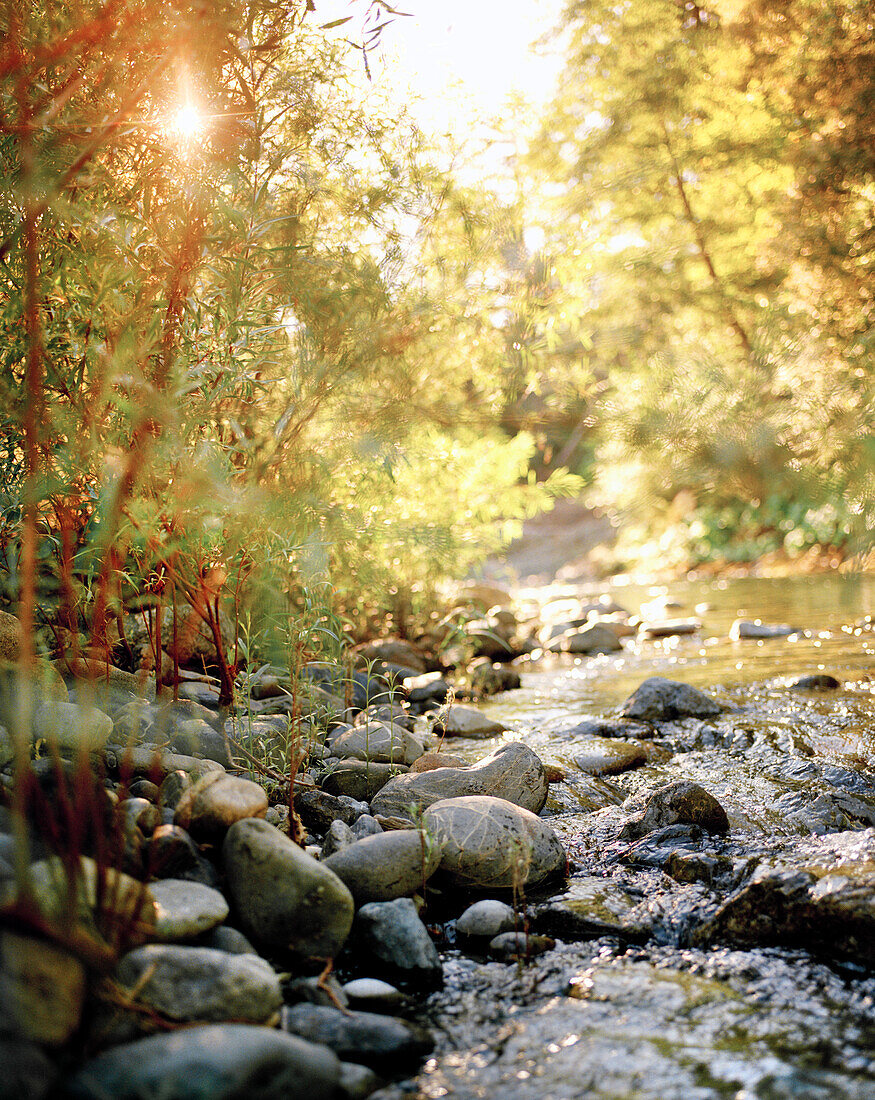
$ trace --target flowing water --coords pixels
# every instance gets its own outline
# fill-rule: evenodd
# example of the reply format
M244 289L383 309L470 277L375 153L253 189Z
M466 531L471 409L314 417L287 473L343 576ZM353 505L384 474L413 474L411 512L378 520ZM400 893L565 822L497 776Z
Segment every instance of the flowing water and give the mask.
M764 858L789 862L828 857L841 866L846 838L862 844L871 871L875 850L875 576L679 582L667 588L614 587L609 594L633 614L655 601L674 601L664 616L701 620L700 633L657 641L626 639L623 653L592 658L550 657L524 663L522 689L500 695L484 709L512 727L504 736L523 740L566 775L551 791L546 813L566 844L573 864L570 890L561 898L528 898L532 928L555 935L556 947L520 967L469 956L447 946L444 989L430 998L422 1014L438 1036L437 1050L416 1078L377 1093L384 1100L405 1096L561 1100L584 1097L671 1100L875 1097L875 977L852 952L832 949L828 925L803 946L765 943L696 945L695 931ZM728 709L717 719L659 723L656 737L638 742L639 767L600 777L585 773L587 741L567 732L584 718L611 716L643 679L656 674L705 689ZM631 811L620 804L679 778L695 780L716 796L728 813L732 832L727 839L665 841L689 872L666 873L665 849L632 858L617 843L618 830ZM762 641L729 641L727 631L735 618L790 624L797 633ZM842 687L826 692L789 690L792 678L820 672L836 676ZM592 588L522 593L529 601L592 596ZM474 760L501 742L454 742L452 748ZM631 744L617 739L620 756ZM875 908L871 891L863 905Z

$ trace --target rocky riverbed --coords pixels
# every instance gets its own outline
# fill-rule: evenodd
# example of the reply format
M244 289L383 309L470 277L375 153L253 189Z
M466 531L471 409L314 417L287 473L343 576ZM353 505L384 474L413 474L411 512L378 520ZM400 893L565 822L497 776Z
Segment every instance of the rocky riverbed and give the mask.
M3 1095L102 1097L278 1097L303 1086L319 1097L553 1097L869 1097L875 1090L875 832L869 586L819 577L794 591L747 583L654 590L476 593L486 612L463 620L470 663L438 666L429 647L379 638L359 651L360 672L313 664L304 696L275 669L249 679L236 713L220 714L209 678L191 678L187 702L162 707L122 677L45 676L32 734L39 755L47 746L72 762L60 769L49 754L33 762L34 806L49 817L76 792L72 761L83 744L101 777L90 802L119 833L121 874L107 873L93 835L62 868L46 821L32 821L30 880L44 920L27 923L15 874L12 806L0 810L0 864L7 913L0 931ZM290 817L288 785L256 768L259 746L288 737L291 714L301 760ZM0 649L14 654L14 624L4 620Z

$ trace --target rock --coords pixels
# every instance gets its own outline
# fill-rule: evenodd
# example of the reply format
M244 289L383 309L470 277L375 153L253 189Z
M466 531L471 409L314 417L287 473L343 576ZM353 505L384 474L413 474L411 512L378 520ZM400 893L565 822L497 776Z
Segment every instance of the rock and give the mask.
M85 682L92 687L97 698L118 701L126 701L132 696L144 698L155 698L155 680L145 671L136 674L127 672L101 660L91 658L69 657L53 662L53 666L64 679Z
M226 738L209 723L198 717L177 722L172 734L173 749L181 754L199 755L218 762L225 767L231 767L232 763Z
M245 932L257 940L279 950L291 950L305 957L333 958L345 942L352 924L354 904L348 889L330 869L320 864L272 826L257 819L247 819L233 825L226 836L222 852L228 886Z
M263 817L268 807L267 793L257 783L221 772L213 772L204 776L185 792L177 805L174 817L174 823L186 829L198 840L214 842L220 839L231 825L243 819Z
M565 852L557 836L548 825L532 813L502 799L486 796L470 796L438 801L423 814L423 826L434 834L444 850L440 866L441 874L455 885L479 889L502 888L535 884L563 871L566 864Z
M350 826L339 820L334 820L326 832L323 844L321 857L323 862L330 856L348 847L356 842L357 838Z
M363 839L329 856L324 862L347 886L357 906L370 902L387 902L425 888L425 883L441 862L441 847L427 833L416 830L409 831L383 833Z
M566 741L584 737L648 739L653 737L656 731L649 722L625 719L605 718L585 718L576 725L567 729L555 732L553 736Z
M178 826L162 823L154 832L149 843L146 858L146 868L149 874L158 879L170 879L183 880L189 883L201 883L209 888L218 885L218 875L213 865L200 854L200 850L187 832Z
M399 1011L407 1002L407 997L393 985L379 979L369 978L358 978L344 984L343 991L349 1003L358 1008L385 1014L392 1015Z
M363 643L355 647L353 651L359 668L365 668L374 661L382 661L405 667L418 675L427 671L427 661L425 653L412 643L406 640L390 638Z
M606 935L615 935L626 941L643 942L649 935L650 925L640 911L644 904L640 894L631 893L623 884L599 876L581 876L570 880L567 893L534 908L530 915L530 925L533 930L567 940L579 940L596 939Z
M165 776L159 788L158 804L160 809L170 809L175 811L183 795L193 784L191 777L184 770L175 770Z
M210 947L229 954L257 954L256 950L247 937L236 929L223 924L212 928L202 939L201 946Z
M148 1007L170 1019L180 1020L265 1022L274 1015L283 1002L279 980L269 963L255 955L234 955L210 948L165 944L150 944L130 952L121 959L116 970L116 979L134 993L135 1002Z
M364 905L356 915L355 934L360 947L371 955L389 974L398 976L420 985L433 986L441 982L442 972L440 957L410 898L401 898L390 902L375 902Z
M12 1033L0 1031L0 1063L3 1067L3 1078L0 1084L0 1096L5 1100L50 1100L59 1094L58 1079L60 1071L55 1059L51 1059L39 1046Z
M384 703L371 705L356 715L353 724L355 726L365 726L372 723L379 723L400 725L413 732L415 725L414 719L404 705L400 703Z
M337 764L332 764L330 770L324 773L318 782L323 790L336 796L347 795L357 800L370 802L377 793L392 779L407 772L406 766L348 760Z
M164 942L174 942L192 939L220 924L227 918L229 911L227 902L219 891L198 883L176 879L166 879L149 886L156 906L156 918L155 937Z
M128 794L132 798L144 798L156 806L160 796L160 788L154 783L146 779L141 778L133 781L130 785Z
M393 763L410 764L424 753L424 748L421 741L412 733L401 726L378 724L370 724L363 727L356 727L332 739L330 744L333 755L343 758L350 758L381 763Z
M471 795L486 795L504 799L538 814L546 801L548 786L542 763L532 750L517 741L501 746L489 756L466 768L442 768L422 773L412 773L392 779L371 801L371 813L389 816L408 816L412 809L424 809L440 800Z
M295 808L306 828L311 831L321 835L327 833L333 822L338 821L348 826L352 824L356 816L355 812L344 800L323 790L309 790L295 794Z
M0 611L0 661L12 663L17 662L20 653L21 624L17 617L4 611Z
M521 932L507 931L496 936L489 942L489 952L492 956L504 961L534 957L554 948L556 943L552 938L545 936L528 934Z
M283 991L285 1003L292 1004L305 1003L337 1008L337 1007L348 1008L348 1000L335 976L331 975L327 978L323 977L305 977L292 979L283 983Z
M697 929L693 936L694 944L778 945L804 947L818 954L847 959L869 966L875 963L875 828L846 832L810 840L807 846L796 841L785 855L759 864L751 878L723 903L713 918Z
M383 676L360 671L349 672L345 667L329 662L307 662L301 669L301 676L331 693L340 702L347 698L353 707L358 710L363 710L373 704L393 703L393 693L387 679Z
M368 836L377 835L383 832L381 825L377 822L375 818L369 814L364 814L356 820L351 828L351 832L356 839L363 839Z
M160 812L156 806L145 799L132 797L119 801L117 811L125 826L137 827L147 837L152 835L161 822Z
M336 1100L341 1075L340 1062L331 1050L272 1029L241 1024L218 1024L180 1030L113 1047L82 1067L67 1085L73 1100L201 1100L288 1100L288 1096L305 1095L308 1100Z
M438 735L459 736L474 738L487 738L496 736L508 728L503 722L492 720L475 708L456 704L449 704L443 706L436 711L433 718L433 732Z
M461 757L441 752L426 752L411 765L410 771L414 773L430 771L443 767L465 768L469 766L467 761Z
M724 708L706 694L688 685L661 677L652 677L645 680L626 701L621 712L622 717L651 721L660 720L672 720L685 717L712 717L721 713Z
M731 640L754 639L758 640L785 637L799 632L798 628L785 624L766 624L758 620L751 621L738 619L731 626L729 636Z
M702 625L700 621L695 619L674 619L642 622L639 627L639 634L648 639L656 639L692 635L701 630Z
M510 906L503 902L492 899L484 899L469 906L456 921L456 930L458 934L471 937L492 938L504 932L513 930L518 921L518 916Z
M109 715L94 707L81 706L75 703L52 701L36 707L33 718L33 737L35 741L43 740L50 746L61 752L95 751L104 748L113 730L113 723Z
M579 629L573 628L552 639L545 647L549 652L584 655L608 654L622 650L622 645L616 633L610 626L600 623L595 623Z
M407 677L402 680L402 687L410 703L442 703L446 698L450 690L450 685L440 672L431 672L417 676Z
M490 660L496 659L509 660L519 654L520 650L513 636L515 620L503 621L497 614L490 614L482 618L464 623L461 628L467 645L472 648L475 656L483 656Z
M469 667L470 684L473 691L482 695L493 695L504 691L518 689L521 685L521 678L519 673L506 665L493 663L487 658L481 658L474 661Z
M195 781L208 773L217 772L224 773L224 766L218 762L165 752L154 746L133 746L122 749L108 748L105 757L109 770L129 782L135 777L144 777L161 785L168 774L178 770L187 774Z
M399 1066L414 1063L434 1048L433 1040L425 1029L390 1016L361 1012L343 1012L336 1008L305 1004L283 1008L282 1025L284 1029L312 1042L325 1045L343 1059L363 1063L372 1067L393 1070Z
M594 737L585 739L576 749L574 760L575 764L584 774L593 776L614 775L636 768L647 762L648 754L645 747L636 742Z
M383 1080L372 1070L366 1066L344 1061L341 1065L340 1089L344 1100L365 1100L381 1086Z
M500 586L481 581L471 581L458 585L455 594L455 599L460 605L480 607L484 612L498 606L509 606L512 601L510 592Z
M828 674L818 673L816 674L802 675L790 681L787 685L788 690L797 691L830 691L839 689L841 685L840 681Z
M698 784L682 780L678 780L654 791L647 797L642 813L630 818L620 833L620 839L637 839L656 829L679 824L698 826L710 833L721 834L729 831L729 822L725 811L716 798Z
M19 1037L52 1046L64 1044L79 1027L86 991L86 978L84 966L77 958L53 944L4 930L0 935L0 1020Z

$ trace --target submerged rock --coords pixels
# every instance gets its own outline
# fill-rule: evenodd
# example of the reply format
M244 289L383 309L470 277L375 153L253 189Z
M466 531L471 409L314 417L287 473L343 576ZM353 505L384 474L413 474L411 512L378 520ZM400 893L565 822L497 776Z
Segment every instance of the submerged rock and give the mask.
M646 679L624 703L621 713L622 717L649 721L670 720L686 717L713 717L721 714L724 708L708 695L689 685L657 676Z
M586 775L594 776L615 775L639 767L648 761L648 753L645 747L635 742L596 737L588 737L575 746L574 764Z

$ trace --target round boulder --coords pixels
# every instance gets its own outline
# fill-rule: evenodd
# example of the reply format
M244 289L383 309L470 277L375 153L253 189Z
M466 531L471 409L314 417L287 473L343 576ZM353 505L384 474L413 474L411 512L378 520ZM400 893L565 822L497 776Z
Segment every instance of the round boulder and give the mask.
M330 868L350 890L356 904L390 901L422 889L426 881L437 868L441 859L440 845L427 833L417 830L388 831L367 837L337 851L324 861L324 866Z
M219 771L207 773L182 795L175 812L174 823L188 830L196 839L204 841L218 840L234 822L249 818L262 818L268 807L268 796L257 783Z

